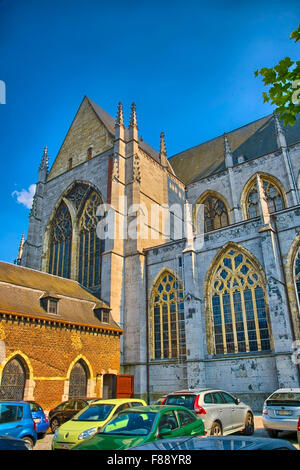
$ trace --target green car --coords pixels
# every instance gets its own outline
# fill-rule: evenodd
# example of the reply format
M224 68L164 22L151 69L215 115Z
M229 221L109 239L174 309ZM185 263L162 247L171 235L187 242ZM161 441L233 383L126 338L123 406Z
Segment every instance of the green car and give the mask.
M79 444L74 446L71 450L121 450L126 449L160 439L183 436L204 436L205 433L203 421L195 416L196 415L183 406L169 406L153 405L151 406L138 406L121 412L111 420L92 437Z

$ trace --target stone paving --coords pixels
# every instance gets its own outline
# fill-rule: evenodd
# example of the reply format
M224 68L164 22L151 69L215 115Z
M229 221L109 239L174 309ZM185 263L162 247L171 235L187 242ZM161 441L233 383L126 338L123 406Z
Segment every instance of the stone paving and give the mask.
M33 450L51 450L51 445L53 437L53 433L48 433L43 439L38 441ZM255 429L254 436L259 437L268 437L267 433L263 427L261 416L257 415L254 417L255 425ZM289 441L298 449L299 449L297 442L297 438L296 433L283 432L285 433L280 433L280 438L285 439Z

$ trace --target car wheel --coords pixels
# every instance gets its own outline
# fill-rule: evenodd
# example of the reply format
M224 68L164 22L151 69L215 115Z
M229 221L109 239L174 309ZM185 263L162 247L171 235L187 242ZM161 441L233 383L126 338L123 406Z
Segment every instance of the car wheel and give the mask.
M59 428L60 424L58 419L56 418L54 418L51 422L50 424L51 430L54 434L55 432L58 428Z
M212 425L210 432L210 435L213 436L221 436L222 434L222 428L219 422L214 422Z
M252 413L248 412L247 413L245 421L245 427L243 431L243 434L249 436L253 434L254 432L254 419Z
M273 438L277 438L279 433L279 431L270 429L267 429L267 434L268 432L269 437Z
M34 444L34 442L32 438L28 436L24 436L22 439L24 442L28 450L33 450Z

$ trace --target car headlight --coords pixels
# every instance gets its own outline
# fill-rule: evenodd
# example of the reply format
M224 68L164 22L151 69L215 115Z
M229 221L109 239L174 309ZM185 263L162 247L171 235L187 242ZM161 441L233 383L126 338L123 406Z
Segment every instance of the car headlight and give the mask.
M95 434L97 430L97 427L93 427L95 428L91 428L82 432L78 437L79 440L87 439L88 438Z
M53 439L56 440L58 433L58 429L56 429L54 435Z

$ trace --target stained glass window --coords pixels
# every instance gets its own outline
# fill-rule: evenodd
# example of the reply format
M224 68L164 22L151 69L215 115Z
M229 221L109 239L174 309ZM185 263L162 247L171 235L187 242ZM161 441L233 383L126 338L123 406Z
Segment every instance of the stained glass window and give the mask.
M283 196L280 189L273 183L269 181L266 177L260 176L263 183L263 186L267 200L270 213L278 211L284 209L284 201ZM246 200L246 205L247 217L250 218L258 217L260 215L259 206L259 199L257 189L257 185L256 180L254 180L248 191L248 194Z
M57 211L51 226L50 245L49 266L48 271L49 273L67 278L70 278L71 262L72 234L72 226L70 214L66 204L62 201Z
M101 255L101 241L96 234L96 230L99 218L96 214L97 209L101 202L101 198L96 192L92 192L88 198L85 204L80 218L79 227L79 277L78 279L81 284L94 290L100 287Z
M262 277L248 257L243 253L234 249L229 249L219 262L211 279L210 302L213 320L214 340L214 354L220 354L237 353L257 351L266 351L271 349L269 328L267 316L266 296L264 284Z
M152 294L152 302L150 314L150 326L149 324L151 355L151 359L173 359L171 358L185 359L186 355L185 325L184 318L184 307L182 283L175 278L171 273L166 272L161 275L154 288Z
M227 209L223 201L217 197L211 196L207 196L202 203L204 206L204 227L205 233L229 225L229 218Z

